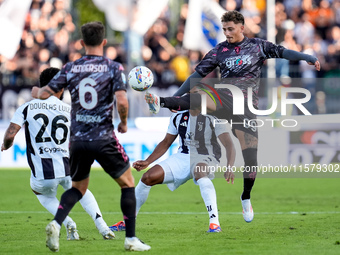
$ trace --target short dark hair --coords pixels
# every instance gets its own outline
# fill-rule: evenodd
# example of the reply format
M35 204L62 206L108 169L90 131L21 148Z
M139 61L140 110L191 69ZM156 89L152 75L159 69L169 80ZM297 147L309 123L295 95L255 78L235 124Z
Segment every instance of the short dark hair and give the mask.
M92 46L97 46L101 44L104 39L105 35L105 29L104 25L100 22L98 21L94 21L96 22L90 22L83 25L81 27L82 38L85 44L85 45Z
M244 17L240 12L233 10L235 11L229 11L224 13L221 18L221 22L234 22L236 24L240 24L244 25Z
M42 87L48 84L52 79L60 70L60 69L52 67L49 67L42 71L39 78L40 86L41 87Z

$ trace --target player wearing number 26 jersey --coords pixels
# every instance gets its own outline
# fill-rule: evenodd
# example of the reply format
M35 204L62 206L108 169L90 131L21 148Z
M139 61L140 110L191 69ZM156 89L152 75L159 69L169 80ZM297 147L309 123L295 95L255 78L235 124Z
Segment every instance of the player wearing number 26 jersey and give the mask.
M31 169L31 173L34 178L38 180L45 179L52 179L64 177L70 175L68 160L69 151L68 148L69 144L68 139L70 113L71 107L54 96L52 96L46 100L35 99L24 104L17 109L11 121L13 123L22 126L25 124L25 130L27 149L27 157L28 163Z
M4 141L1 147L1 152L10 148L17 133L24 125L27 148L27 158L31 171L30 186L40 202L50 213L54 215L58 209L59 203L57 197L57 190L60 184L66 191L72 187L69 164L69 138L70 114L71 106L61 101L63 90L45 100L34 99L24 104L17 109L13 117L4 137ZM94 221L97 228L102 235L104 239L114 239L114 234L108 227L103 219L98 205L91 191L87 190L80 202L85 211L91 216ZM67 231L67 240L79 239L75 223L70 217L66 217L63 222ZM60 70L56 68L47 68L40 74L40 86L46 85Z

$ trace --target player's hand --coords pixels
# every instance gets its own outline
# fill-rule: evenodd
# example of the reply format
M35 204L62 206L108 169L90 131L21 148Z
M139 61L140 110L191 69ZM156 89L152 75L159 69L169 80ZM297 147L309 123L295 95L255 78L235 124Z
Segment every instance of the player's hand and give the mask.
M124 123L120 122L117 129L118 129L118 132L122 133L126 133L128 129L127 124L122 124Z
M33 88L32 86L31 95L32 97L36 99L38 98L39 87L35 86Z
M224 176L228 184L230 183L231 180L231 184L234 184L235 175L233 171L229 170L228 169L225 173L224 171Z
M134 162L132 166L138 171L140 171L144 169L149 165L148 161L144 160L140 160L135 162Z
M318 60L313 64L312 62L308 62L309 65L314 65L317 71L320 71L321 67L320 62Z

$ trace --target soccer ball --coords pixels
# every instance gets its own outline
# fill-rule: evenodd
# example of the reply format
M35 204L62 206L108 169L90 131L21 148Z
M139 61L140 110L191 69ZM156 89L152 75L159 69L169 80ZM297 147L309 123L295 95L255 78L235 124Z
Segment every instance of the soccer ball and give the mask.
M144 66L138 66L136 67L135 67L129 72L128 77L128 82L132 89L136 90L137 91L144 91L148 89L153 85L154 79L152 71L148 68Z

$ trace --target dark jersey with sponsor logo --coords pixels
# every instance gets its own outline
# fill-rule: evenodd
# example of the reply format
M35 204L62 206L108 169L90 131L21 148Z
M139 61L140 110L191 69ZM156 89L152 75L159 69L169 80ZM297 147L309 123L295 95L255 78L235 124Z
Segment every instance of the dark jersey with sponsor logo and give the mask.
M56 92L64 88L68 87L72 99L71 122L71 132L70 141L81 141L104 140L114 136L113 123L112 124L113 98L115 91L122 90L126 90L126 83L122 65L107 58L102 56L87 55L75 61L67 63L48 85L52 90Z
M258 97L257 97L259 86L261 70L265 60L271 58L282 58L282 54L285 48L283 46L277 45L265 40L257 38L251 38L244 37L243 41L235 44L231 44L226 41L219 44L214 48L208 52L196 68L196 72L204 77L218 67L220 68L221 78L221 84L231 84L240 88L245 96L247 98L247 88L251 86L253 95L253 103L256 107L258 104ZM228 93L231 95L230 91L226 89L218 89L224 93Z

